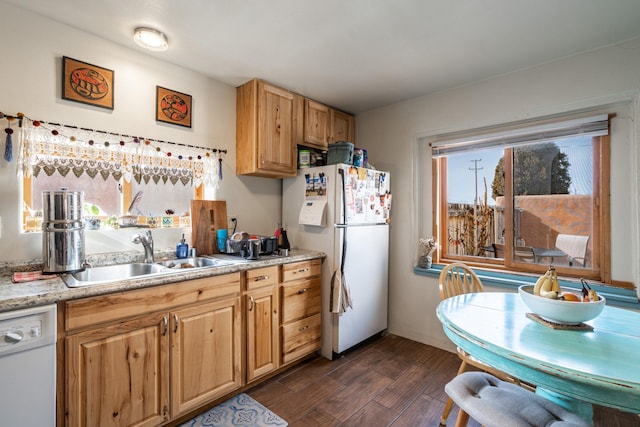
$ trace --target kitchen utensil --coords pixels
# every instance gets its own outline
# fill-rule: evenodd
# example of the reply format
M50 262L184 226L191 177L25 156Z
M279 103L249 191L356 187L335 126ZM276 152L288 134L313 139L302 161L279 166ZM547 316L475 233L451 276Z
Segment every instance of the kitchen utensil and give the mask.
M217 230L223 229L227 229L227 216L226 201L198 200L191 200L191 209L192 247L196 248L197 253L201 255L208 255L218 253L217 234Z
M43 191L43 221L42 225L43 235L43 273L59 273L80 271L84 269L83 265L85 256L84 222L82 218L84 193L77 191L58 190L60 191Z
M269 236L271 237L261 237L261 253L264 254L272 254L278 250L278 242L277 237L273 236Z
M245 258L251 260L257 260L259 256L261 244L260 246L260 240L258 239L249 239L246 248L246 253Z
M218 251L221 252L225 252L226 248L226 243L228 235L228 231L225 227L224 229L218 229L217 232L217 239Z
M128 209L127 210L127 215L143 215L138 206L141 200L143 195L143 191L138 191L133 198L131 203Z

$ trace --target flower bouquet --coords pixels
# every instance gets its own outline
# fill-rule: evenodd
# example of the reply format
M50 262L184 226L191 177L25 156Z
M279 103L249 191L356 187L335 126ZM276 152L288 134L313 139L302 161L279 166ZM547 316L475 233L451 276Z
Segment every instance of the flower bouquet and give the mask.
M418 243L419 245L419 252L418 267L423 268L430 268L432 265L432 256L433 252L437 249L437 242L433 236L429 238L420 238Z

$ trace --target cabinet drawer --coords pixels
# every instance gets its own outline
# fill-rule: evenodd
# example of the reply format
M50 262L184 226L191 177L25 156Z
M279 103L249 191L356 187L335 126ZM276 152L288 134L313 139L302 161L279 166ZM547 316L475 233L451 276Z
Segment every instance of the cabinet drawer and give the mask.
M272 266L250 270L246 271L246 289L249 290L255 289L270 285L274 285L278 283L278 266Z
M313 259L315 260L297 262L283 265L283 276L282 281L287 282L301 279L321 274L321 259Z
M287 323L307 317L321 312L321 281L319 277L310 279L282 286L282 324Z
M282 345L283 363L287 363L291 361L299 358L321 348L321 314L319 313L307 318L282 326Z
M240 272L203 278L143 289L124 291L105 295L74 300L65 303L66 307L65 329L69 330L116 320L160 310L166 310L172 307L218 298L240 293Z

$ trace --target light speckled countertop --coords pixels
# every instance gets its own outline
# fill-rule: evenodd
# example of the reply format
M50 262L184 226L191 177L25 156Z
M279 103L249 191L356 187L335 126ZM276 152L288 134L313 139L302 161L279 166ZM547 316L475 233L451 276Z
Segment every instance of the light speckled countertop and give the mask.
M141 277L95 285L75 288L68 288L59 276L53 275L51 279L39 280L21 283L12 283L11 278L13 271L33 271L34 267L39 268L42 264L26 263L0 266L0 312L54 303L61 301L159 285L180 281L212 276L264 267L320 258L324 258L325 254L317 251L293 250L287 257L271 256L267 255L261 256L259 260L242 262L233 265L209 268L183 269L170 273L152 276ZM111 254L98 256L87 259L94 265L102 265L133 262L138 262L139 253L135 252L132 258L128 258L126 253ZM163 259L163 253L156 253L156 260ZM239 256L237 261L243 261Z

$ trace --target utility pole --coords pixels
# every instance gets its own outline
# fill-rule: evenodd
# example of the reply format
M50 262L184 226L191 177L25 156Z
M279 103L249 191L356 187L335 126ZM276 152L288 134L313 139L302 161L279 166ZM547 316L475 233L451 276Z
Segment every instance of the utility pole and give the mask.
M482 161L482 159L474 159L469 161L474 163L474 167L468 169L474 171L475 179L475 186L474 184L475 193L474 206L477 206L478 202L477 180L478 172L479 170L483 170L483 167L478 167L478 163Z
M477 181L478 171L483 169L483 167L478 167L478 163L482 161L482 159L474 159L469 161L474 163L474 167L468 169L474 171L474 176L475 180L474 187L475 192L474 205L474 255L478 255L478 223L477 218L478 202L478 198Z

